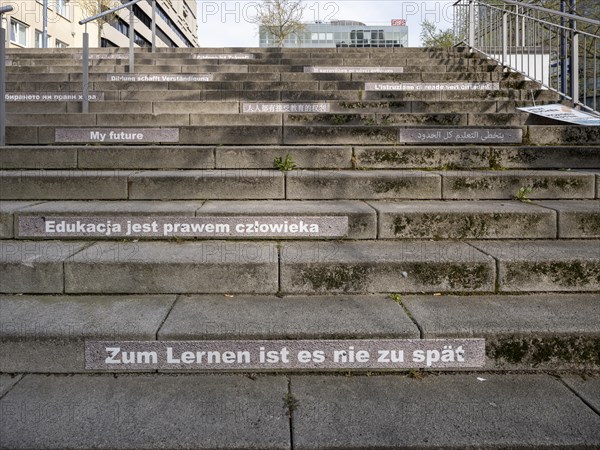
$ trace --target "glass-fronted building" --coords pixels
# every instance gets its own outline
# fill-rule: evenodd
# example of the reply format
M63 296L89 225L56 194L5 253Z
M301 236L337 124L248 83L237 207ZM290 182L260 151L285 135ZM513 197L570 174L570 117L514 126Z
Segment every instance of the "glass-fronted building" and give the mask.
M337 20L326 23L321 22L313 23L306 23L302 32L290 35L283 44L285 48L324 48L347 47L359 48L368 47L408 47L408 27L404 25L391 25L387 26L377 25L367 25L363 23L354 21ZM261 26L259 32L259 47L278 47L278 42Z

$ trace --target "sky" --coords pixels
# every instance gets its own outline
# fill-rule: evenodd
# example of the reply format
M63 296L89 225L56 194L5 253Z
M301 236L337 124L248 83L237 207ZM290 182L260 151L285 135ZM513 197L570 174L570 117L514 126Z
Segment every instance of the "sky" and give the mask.
M371 25L390 25L391 19L406 19L409 32L409 47L421 46L420 33L420 23L425 20L434 21L439 29L446 29L452 27L452 4L457 0L423 1L407 1L311 0L304 0L305 9L304 18L305 22L340 20L356 20ZM261 4L260 0L199 0L198 5L198 18L200 43L202 47L258 47L258 26L253 20L256 15L256 5Z

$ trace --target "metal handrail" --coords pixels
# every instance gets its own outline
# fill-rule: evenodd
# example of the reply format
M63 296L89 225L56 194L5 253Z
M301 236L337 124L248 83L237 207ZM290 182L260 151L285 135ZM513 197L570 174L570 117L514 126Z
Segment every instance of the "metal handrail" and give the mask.
M5 81L6 77L5 73L6 61L6 36L4 27L2 25L2 18L3 14L14 11L14 7L9 5L7 6L0 6L0 146L6 145L6 108L5 104L6 96L6 86Z
M600 26L600 21L576 15L542 7L535 5L520 2L513 0L500 0L502 3L519 6L520 7L539 11L549 13L556 16L562 17L567 19L580 21ZM457 0L452 6L457 6L464 0ZM499 5L490 4L486 5L492 7L496 7ZM483 0L482 3L486 3Z
M135 63L134 42L135 31L134 30L134 17L133 6L143 0L134 0L84 19L77 23L85 26L85 30L83 34L83 70L82 105L82 113L89 113L89 36L87 28L87 24L101 18L115 13L125 8L129 9L129 61L128 72L133 72ZM152 53L156 52L156 0L147 0L151 3L152 9L152 22L151 26L152 38Z
M136 4L142 0L133 0L129 2L118 6L106 11L104 11L95 15L79 21L79 25L84 25L88 23L114 13L122 9L127 8Z
M600 21L513 0L459 0L454 4L455 10L454 19L456 40L467 42L468 47L537 82L544 87L559 94L562 98L571 101L576 107L598 113L600 98L599 78L600 68L600 35L589 27L600 27Z

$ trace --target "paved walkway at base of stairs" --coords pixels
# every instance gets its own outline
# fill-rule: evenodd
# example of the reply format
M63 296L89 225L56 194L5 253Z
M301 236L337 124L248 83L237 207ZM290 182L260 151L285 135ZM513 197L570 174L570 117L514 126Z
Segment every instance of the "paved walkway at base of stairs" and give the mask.
M261 448L337 448L600 448L600 377L583 378L573 374L557 377L541 374L463 374L431 374L419 379L403 375L355 376L251 376L146 374L142 375L0 375L1 411L0 448Z

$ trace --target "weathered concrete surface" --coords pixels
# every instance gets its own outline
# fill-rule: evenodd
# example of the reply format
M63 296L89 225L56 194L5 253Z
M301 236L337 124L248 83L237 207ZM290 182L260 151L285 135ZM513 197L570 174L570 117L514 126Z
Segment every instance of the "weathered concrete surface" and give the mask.
M28 375L0 401L4 420L0 423L3 447L15 449L44 448L160 449L167 448L213 449L217 448L290 449L289 421L283 399L287 391L287 379L283 377L208 376L168 375L153 375L127 376L62 376Z
M38 203L34 201L0 201L0 239L13 238L14 236L14 216L15 212Z
M133 172L121 171L89 171L67 170L49 170L41 172L32 170L22 170L20 171L0 171L0 190L2 198L8 200L39 200L56 199L71 200L97 199L110 200L127 199L128 188L127 184L128 176Z
M377 210L379 219L379 237L390 239L394 238L473 239L524 238L556 238L556 216L554 212L533 205L517 202L485 201L440 201L418 202L372 202L368 203Z
M85 368L84 357L84 340L154 340L161 324L175 301L175 296L2 296L0 300L0 372L16 373L21 372L29 373L42 372L60 373L83 372Z
M441 199L441 178L436 174L414 171L338 171L328 170L304 170L287 173L287 198L292 199L406 199Z
M444 168L442 167L468 169L485 168L489 167L489 150L484 147L471 147L467 149L463 147L418 147L412 146L390 147L375 146L371 147L359 147L355 148L356 163L358 167L378 169L393 169Z
M442 179L444 199L512 199L516 197L520 188L531 188L527 198L536 199L577 199L594 198L594 175L580 172L548 171L508 171L476 171L464 172L454 171L440 172Z
M238 296L229 299L219 296L192 296L179 299L158 334L158 340L283 339L361 339L390 338L419 338L419 330L398 304L385 296L354 296L266 297Z
M529 126L529 140L532 145L559 145L563 144L568 145L589 144L587 145L600 144L600 130L596 127L590 127L564 124L566 125L544 126Z
M130 177L130 198L142 200L177 199L275 199L284 197L284 177L282 173L273 170L259 169L239 169L241 170L167 171L139 172Z
M398 242L359 242L354 243L340 242L296 242L283 244L281 254L281 290L285 293L352 293L385 292L489 292L494 290L495 272L495 264L492 259L466 244L424 241Z
M97 243L74 257L65 261L65 293L132 293L136 294L147 293L151 294L172 293L276 293L278 289L278 262L276 245L269 243L226 242L218 241L173 243L161 242L113 243Z
M69 147L37 148L35 147L0 147L0 169L69 169L77 167L77 149Z
M78 151L78 167L85 169L202 169L214 169L214 147L193 147L188 146L182 147L158 146L135 146L121 147L117 146L105 147L80 147Z
M541 147L525 147L495 147L491 148L491 156L496 166L509 169L563 169L568 168L573 169L600 168L600 155L596 146L575 146L571 147L567 146L553 147L549 146Z
M596 376L586 377L585 378L574 375L564 375L560 378L572 389L600 415L600 377Z
M254 201L244 200L246 201L207 201L197 212L197 216L308 216L347 216L349 227L348 239L374 239L377 235L377 216L375 210L363 202L356 201Z
M428 376L420 380L397 376L375 377L291 377L291 392L298 403L292 422L295 449L354 448L467 448L473 446L491 448L593 447L600 445L600 417L588 408L559 381L545 375L483 375L484 381L478 381L476 374L458 375Z
M22 375L18 375L0 374L0 398L6 394L22 377Z
M278 147L262 146L260 147L216 147L216 167L229 169L244 168L260 168L271 169L275 167L274 162L277 157L285 159L288 154L298 168L351 168L352 147Z
M137 215L162 216L167 215L194 216L196 211L203 205L204 201L96 201L92 202L76 201L52 201L20 209L15 215L19 216L30 215L41 215L74 216L79 215L83 216L108 215L122 216Z
M0 281L0 293L62 293L64 288L63 261L72 255L82 250L87 244L79 242L71 242L47 241L43 242L27 241L1 240L0 245L0 266L2 274Z
M550 369L550 370L600 368L600 356L597 351L600 341L600 331L597 318L600 314L600 302L595 294L536 294L532 295L444 296L405 296L402 301L422 331L424 338L479 337L486 338L487 363L486 368Z
M589 201L536 201L535 204L557 211L558 216L558 229L560 238L600 238L600 200L591 200Z
M579 292L600 290L600 242L596 241L558 240L560 241L480 241L472 242L473 246L494 257L498 262L498 287L501 292L540 292L563 291Z

